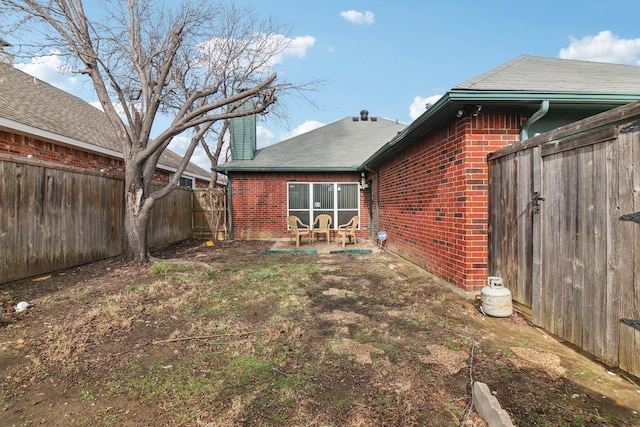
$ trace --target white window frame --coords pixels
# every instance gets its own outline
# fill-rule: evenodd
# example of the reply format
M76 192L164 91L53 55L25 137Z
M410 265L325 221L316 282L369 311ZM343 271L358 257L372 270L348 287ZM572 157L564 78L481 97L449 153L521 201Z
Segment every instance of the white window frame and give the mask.
M308 225L312 225L315 217L315 212L318 211L325 212L329 210L333 211L332 216L334 220L330 228L336 230L340 224L338 224L339 212L349 211L353 211L356 209L348 208L338 208L338 194L341 185L352 185L356 188L357 200L357 215L360 216L361 198L359 187L360 183L356 181L354 182L347 181L343 182L311 182L289 181L287 184L287 215L296 215L290 211L301 211L303 210L308 212L310 220ZM313 202L314 198L313 190L315 184L329 185L333 185L333 209L324 209L315 207ZM290 200L290 185L308 185L308 204L309 208L305 209L291 209ZM345 222L351 219L351 215ZM360 221L357 228L360 229ZM300 219L304 222L303 218Z

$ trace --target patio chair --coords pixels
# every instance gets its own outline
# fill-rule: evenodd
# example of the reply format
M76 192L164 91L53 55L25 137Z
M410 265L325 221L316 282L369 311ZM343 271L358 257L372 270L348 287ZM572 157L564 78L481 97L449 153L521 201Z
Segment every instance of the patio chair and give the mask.
M332 216L325 214L319 214L316 218L313 224L312 229L312 241L315 241L316 235L321 234L325 234L327 238L327 243L330 243L331 228L332 220Z
M305 236L309 238L309 244L311 244L312 234L309 226L301 222L301 220L296 216L287 216L287 222L291 230L291 238L295 238L296 242L296 247L300 247L301 238Z
M355 247L356 243L356 230L358 226L359 220L359 216L353 216L347 224L339 225L338 228L338 239L342 238L342 246L345 247L346 242L346 238L349 237L350 243L352 238Z

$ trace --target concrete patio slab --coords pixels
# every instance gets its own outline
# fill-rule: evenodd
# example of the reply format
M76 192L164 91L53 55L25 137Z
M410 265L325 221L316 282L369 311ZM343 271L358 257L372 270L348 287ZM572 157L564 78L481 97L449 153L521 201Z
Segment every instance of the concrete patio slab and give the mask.
M320 254L338 254L349 253L353 254L372 253L380 253L380 248L372 241L366 240L358 241L357 244L348 244L343 248L341 242L340 243L335 240L331 240L328 244L326 241L315 241L310 245L307 240L303 240L299 247L296 248L295 242L285 239L278 239L271 248L267 249L266 253L270 254L279 253L283 253Z

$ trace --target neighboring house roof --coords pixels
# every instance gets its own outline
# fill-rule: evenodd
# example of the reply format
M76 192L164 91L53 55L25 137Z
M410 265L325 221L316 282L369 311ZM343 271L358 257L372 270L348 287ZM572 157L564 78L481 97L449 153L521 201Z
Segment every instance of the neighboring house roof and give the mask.
M392 120L368 117L366 121L359 117L348 117L256 151L253 160L233 160L217 167L218 171L357 171L359 166L382 146L407 126Z
M528 116L531 124L545 115L546 123L540 121L534 124L544 131L613 108L640 100L640 67L636 66L550 58L522 55L486 73L455 86L397 136L392 139L362 164L361 169L376 166L392 155L455 118L458 111L469 105L482 105L481 112L500 111Z
M72 95L21 71L8 64L0 63L0 128L16 131L88 151L122 159L122 151L114 130L103 111ZM174 172L183 157L169 150L165 150L157 167ZM210 180L210 173L191 162L184 174L206 180Z

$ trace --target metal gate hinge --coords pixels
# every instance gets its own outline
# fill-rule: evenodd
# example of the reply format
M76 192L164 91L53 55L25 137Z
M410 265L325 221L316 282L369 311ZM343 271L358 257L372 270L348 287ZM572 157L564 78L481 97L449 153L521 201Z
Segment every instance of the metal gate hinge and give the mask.
M637 121L619 130L619 133L627 133L636 131L640 130L640 120L637 120Z
M635 213L622 215L620 218L620 220L625 221L629 221L640 222L640 211Z
M640 320L624 318L621 318L620 321L625 324L630 326L638 330L640 330Z

